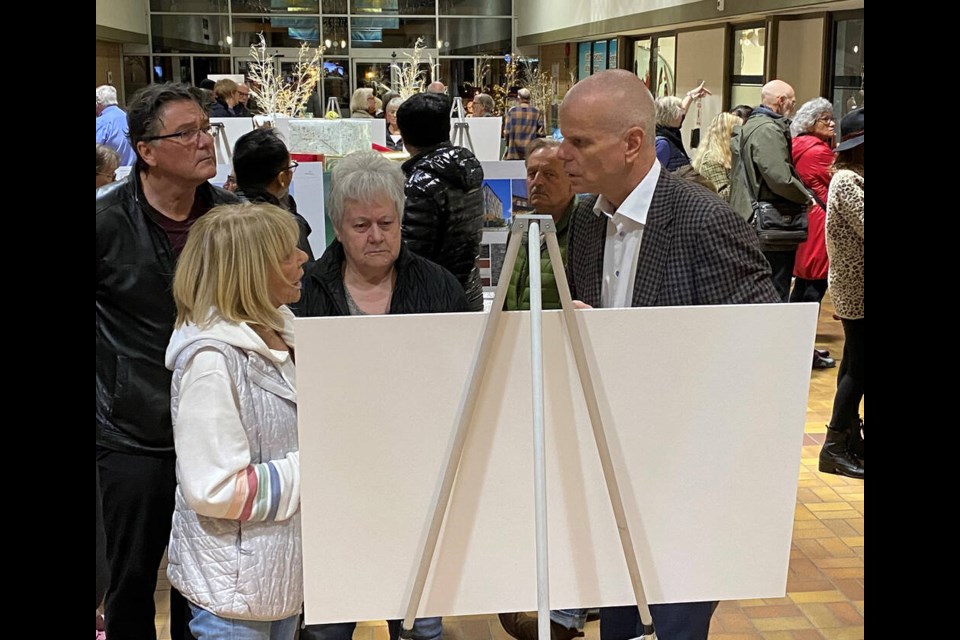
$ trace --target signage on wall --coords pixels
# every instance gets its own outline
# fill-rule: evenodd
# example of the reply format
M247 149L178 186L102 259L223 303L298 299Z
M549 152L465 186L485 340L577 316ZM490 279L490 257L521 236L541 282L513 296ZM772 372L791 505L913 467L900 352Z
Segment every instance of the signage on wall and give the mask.
M617 39L610 39L608 46L608 58L607 69L614 69L618 68L617 59Z
M592 69L591 59L592 55L591 48L591 43L587 42L588 43L579 43L578 48L578 79L582 79L591 75Z
M593 73L597 73L606 69L607 67L607 41L599 41L594 43L593 44Z

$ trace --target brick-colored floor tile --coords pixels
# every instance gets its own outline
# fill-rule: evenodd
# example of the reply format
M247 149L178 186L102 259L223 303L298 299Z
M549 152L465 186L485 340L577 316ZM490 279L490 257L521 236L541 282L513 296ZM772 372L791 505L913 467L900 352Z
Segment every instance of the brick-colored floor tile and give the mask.
M787 589L788 597L792 598L792 594L796 592L800 593L805 592L818 592L831 591L835 589L834 583L830 580L825 578L817 579L810 579L799 577L793 574L789 574L787 582Z
M827 528L834 534L838 536L853 536L862 535L862 531L858 532L855 529L848 520L836 519L832 520L825 520L820 523Z
M853 579L834 580L835 587L839 590L850 600L862 600L864 597L864 587L861 581Z
M821 559L833 556L821 543L818 539L814 538L809 539L800 539L794 540L795 547L803 553L805 557L812 559ZM831 540L826 538L822 538L823 542Z
M803 630L797 630L792 632L794 640L823 640L823 635L816 629L805 629Z
M833 557L829 558L815 559L814 564L822 569L828 568L851 567L863 567L864 563L863 559L856 557Z
M823 574L834 579L853 578L862 579L864 576L864 571L863 567L829 567L822 570Z
M811 623L807 617L800 615L801 616L765 618L758 618L752 619L753 624L762 632L767 631L787 631L791 630L812 628Z
M793 535L793 540L813 538L831 537L837 534L833 532L819 520L814 520L813 522L820 526L812 526L804 529L794 530Z
M714 620L720 623L724 632L729 633L751 633L756 631L748 616L739 610L731 613L721 613L719 612L714 615Z
M828 629L824 629L821 631L824 637L828 640L864 640L864 629L862 625L858 627L843 627Z
M840 537L843 543L851 547L864 547L864 536L860 535L858 536L846 536Z
M839 519L847 519L856 518L862 516L859 512L853 509L844 509L846 510L826 511L818 511L815 516L822 520ZM845 503L820 503L823 504L832 504L845 505ZM810 505L811 507L817 505Z
M846 602L847 598L838 590L831 589L831 590L797 592L788 592L788 596L796 603L823 603Z
M848 602L834 602L827 605L833 614L846 625L860 625L864 624L864 620L862 614L852 605Z
M798 605L802 612L811 622L813 627L820 629L843 626L843 622L837 618L826 603L802 603Z
M818 541L818 542L831 556L840 558L845 557L852 557L856 555L851 548L844 543L840 538L825 538Z
M794 603L789 604L773 605L766 605L745 609L746 616L755 621L759 618L792 617L801 615L801 611Z

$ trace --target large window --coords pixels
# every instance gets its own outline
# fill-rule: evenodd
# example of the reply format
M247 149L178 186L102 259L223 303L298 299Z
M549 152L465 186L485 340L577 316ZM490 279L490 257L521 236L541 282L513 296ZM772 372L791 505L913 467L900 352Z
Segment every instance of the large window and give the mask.
M644 37L634 41L634 70L637 76L642 79L655 98L674 94L676 90L675 74L676 58L676 45L677 39L675 35Z
M764 83L764 71L766 43L766 28L760 25L754 26L739 27L733 30L733 56L731 74L731 92L730 107L743 104L754 106L759 105L761 89Z
M503 57L515 50L512 13L515 0L149 0L150 50L141 59L128 54L130 69L129 87L141 86L144 81L175 81L196 84L215 72L246 74L250 46L258 43L261 34L272 54L277 57L277 73L286 73L302 44L324 48L323 59L337 69L321 83L322 100L335 97L346 103L353 90L363 85L365 75L357 74L357 62L403 62L419 40L427 50L424 55L443 67L439 78L452 87L451 93L470 97L481 84L487 89L502 78ZM613 54L608 46L604 63L608 64Z
M831 80L834 111L838 119L851 110L864 106L864 17L840 19L834 22L834 56L833 71Z

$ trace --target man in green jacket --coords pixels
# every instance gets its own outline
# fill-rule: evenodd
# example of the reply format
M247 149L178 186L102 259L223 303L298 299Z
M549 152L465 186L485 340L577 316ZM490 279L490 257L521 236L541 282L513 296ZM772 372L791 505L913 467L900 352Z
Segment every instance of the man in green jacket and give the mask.
M576 209L586 205L583 199L577 197L557 155L559 142L549 138L537 138L529 145L526 160L528 201L539 215L551 215L557 228L557 236L564 262L566 258L569 222ZM527 243L524 238L512 273L504 309L509 310L530 310L529 263ZM559 309L561 305L556 281L545 241L541 241L540 255L542 280L542 309Z
M733 163L731 171L731 206L743 218L749 220L753 214L752 202L757 201L769 202L781 210L800 211L812 198L795 171L790 150L789 118L794 112L796 101L794 89L783 80L772 80L761 88L761 103L739 129L732 141ZM797 244L767 245L761 242L761 248L772 269L774 285L783 303L788 301Z

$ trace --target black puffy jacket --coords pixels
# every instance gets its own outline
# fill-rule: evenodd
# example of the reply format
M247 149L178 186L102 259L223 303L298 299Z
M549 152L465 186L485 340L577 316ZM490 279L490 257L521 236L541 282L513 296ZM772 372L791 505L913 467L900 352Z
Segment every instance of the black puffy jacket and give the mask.
M170 404L171 372L165 368L164 356L173 328L176 312L171 290L176 258L163 229L149 216L138 173L134 170L127 179L101 188L96 192L96 248L97 258L96 311L96 404L97 446L130 453L174 454ZM196 198L210 208L219 204L239 202L233 194L205 183L197 188Z
M416 253L448 269L462 285L467 298L468 310L474 311L483 310L483 294L477 260L481 240L484 214L484 202L482 190L483 171L480 163L471 151L445 142L422 151L403 163L403 170L407 177L405 188L406 200L402 235L407 247Z
M413 253L402 245L395 265L397 276L390 304L389 314L439 313L466 311L466 299L462 288L452 274L445 269ZM305 266L301 297L298 303L290 306L296 315L302 317L337 316L349 315L342 275L345 256L343 245L335 239L319 259Z

